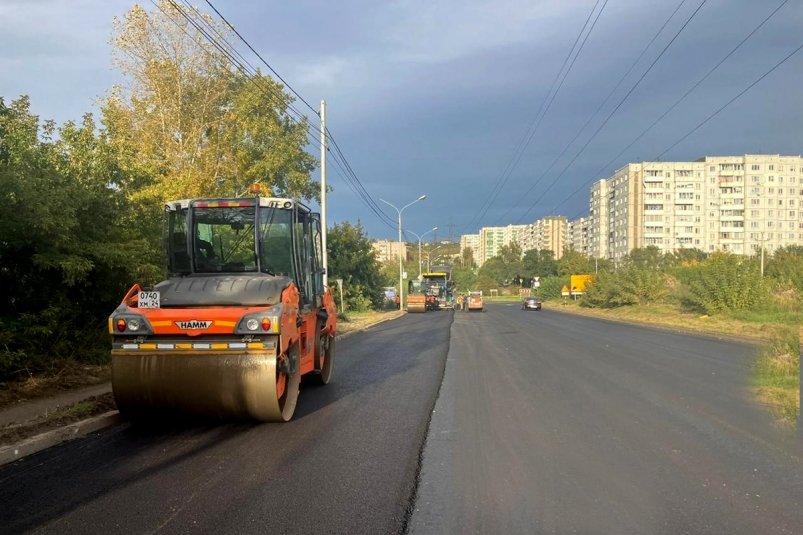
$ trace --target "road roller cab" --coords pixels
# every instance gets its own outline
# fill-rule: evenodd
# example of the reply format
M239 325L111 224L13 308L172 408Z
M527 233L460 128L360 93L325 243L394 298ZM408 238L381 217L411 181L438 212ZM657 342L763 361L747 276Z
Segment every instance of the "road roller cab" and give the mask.
M168 278L151 288L132 287L109 319L109 330L112 336L112 387L118 407L124 415L135 416L162 413L168 411L191 413L206 417L286 421L294 415L301 376L308 375L314 383L327 384L333 373L336 325L336 310L331 289L323 285L321 225L319 216L292 199L256 197L233 199L199 199L170 202L165 205Z

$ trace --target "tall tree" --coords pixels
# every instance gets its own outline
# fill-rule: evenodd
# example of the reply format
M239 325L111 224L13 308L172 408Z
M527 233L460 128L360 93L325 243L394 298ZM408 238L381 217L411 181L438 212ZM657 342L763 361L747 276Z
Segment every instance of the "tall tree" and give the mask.
M534 249L526 251L522 259L522 275L528 278L535 276L544 277L558 274L558 263L554 256L553 251L546 249L537 250Z
M69 122L56 132L52 121L40 126L38 117L30 113L28 98L21 98L8 106L0 105L0 226L0 286L4 290L0 305L0 378L22 370L34 371L50 366L55 359L73 357L83 360L104 360L108 354L108 340L104 328L105 320L140 267L149 267L143 241L134 239L131 227L123 223L126 199L108 180L114 173L103 156L104 146L95 134L95 123L89 114L80 125Z
M309 174L316 162L305 150L307 123L292 121L287 108L293 101L275 81L258 73L254 78L246 77L187 20L173 3L160 0L158 11L148 12L136 5L121 19L114 19L115 62L129 81L127 88L115 87L102 103L103 122L111 142L127 166L138 171L129 175L137 180L119 185L133 198L158 205L165 199L206 196L231 196L243 193L251 182L259 181L272 188L276 194L313 199L318 192ZM209 34L228 35L222 25L209 17L187 13L214 28Z

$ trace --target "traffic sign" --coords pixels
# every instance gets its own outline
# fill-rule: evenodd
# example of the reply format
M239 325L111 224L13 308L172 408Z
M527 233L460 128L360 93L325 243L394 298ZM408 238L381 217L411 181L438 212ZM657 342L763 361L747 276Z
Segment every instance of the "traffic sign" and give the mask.
M570 294L570 290L568 286L566 285L565 284L562 288L562 296L569 296Z

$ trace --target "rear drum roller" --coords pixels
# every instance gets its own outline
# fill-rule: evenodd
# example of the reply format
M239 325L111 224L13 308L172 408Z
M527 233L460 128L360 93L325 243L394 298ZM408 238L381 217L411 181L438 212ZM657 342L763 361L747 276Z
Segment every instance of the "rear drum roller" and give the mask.
M267 376L274 376L274 382L267 387L271 390L265 408L266 413L264 421L285 422L291 419L296 408L299 391L300 377L299 346L297 342L288 349L287 353L278 357L275 361L274 373Z
M316 370L320 370L312 376L312 381L317 384L321 385L325 385L329 383L331 379L333 371L335 358L335 338L325 333L321 333L320 325L316 330L315 363Z

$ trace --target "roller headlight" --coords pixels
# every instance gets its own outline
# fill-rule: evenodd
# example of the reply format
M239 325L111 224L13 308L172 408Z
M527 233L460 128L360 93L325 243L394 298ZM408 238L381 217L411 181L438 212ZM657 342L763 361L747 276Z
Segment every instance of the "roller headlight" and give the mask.
M280 333L281 319L284 309L283 304L278 304L263 310L243 315L238 322L234 332L235 334L248 335L267 333L276 334Z

